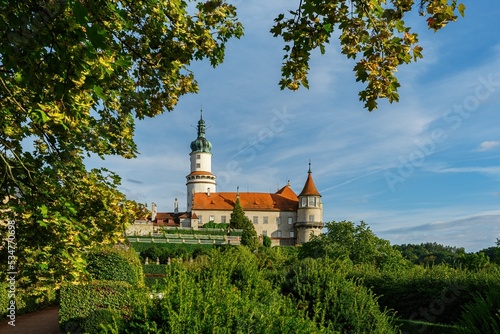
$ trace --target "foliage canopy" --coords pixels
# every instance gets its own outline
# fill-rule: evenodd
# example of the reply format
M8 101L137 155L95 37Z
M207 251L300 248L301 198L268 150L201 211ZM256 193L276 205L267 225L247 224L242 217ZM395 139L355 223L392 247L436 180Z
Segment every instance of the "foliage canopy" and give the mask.
M399 101L398 89L400 85L395 75L398 66L422 59L422 47L418 45L418 34L409 27L405 21L405 16L417 7L420 15L428 15L427 22L429 28L437 31L464 14L465 6L456 0L421 0L417 2L410 0L340 0L336 1L322 0L300 0L298 8L289 11L290 16L283 14L277 16L271 32L275 37L280 36L286 44L283 49L285 53L282 68L281 88L296 90L301 86L308 88L307 78L311 53L315 49L319 49L323 55L337 28L341 51L347 58L357 59L354 69L356 80L366 83L366 88L359 93L360 100L364 102L367 109L371 111L377 108L377 99L384 98L390 102Z
M135 119L155 116L174 107L181 95L198 91L197 84L189 67L193 60L208 59L214 67L223 60L225 45L229 38L242 36L242 26L236 19L235 7L220 1L200 2L194 7L182 0L134 1L84 1L54 0L34 1L23 0L0 2L0 35L3 41L0 45L0 132L1 210L2 232L8 221L17 221L18 269L27 278L30 273L51 281L77 278L86 266L81 253L93 245L117 242L125 225L142 209L116 190L120 178L106 170L87 171L83 163L84 156L94 154L102 157L112 154L130 158L138 153L133 139Z
M0 3L0 128L0 164L1 178L0 229L5 232L9 221L16 221L17 269L26 280L22 284L78 278L86 265L82 253L93 245L119 242L124 226L143 211L143 207L125 198L117 189L119 177L107 170L86 170L82 159L88 155L135 157L137 149L133 139L135 120L154 116L173 109L181 95L197 92L198 87L190 67L193 61L207 59L213 67L223 62L226 43L232 38L242 37L243 31L234 6L219 0L196 1L170 0L142 1L117 0L97 1L66 0L18 1L7 0ZM429 15L427 22L430 29L438 30L464 13L465 7L456 0L422 0L417 5L411 0L340 0L300 0L298 8L289 12L291 19L279 14L271 31L285 41L281 87L295 90L301 85L307 87L310 53L318 47L323 54L335 30L340 30L341 52L349 58L359 58L354 68L357 80L368 84L359 96L369 110L375 109L379 98L397 101L399 84L394 74L399 66L422 57L417 35L405 24L404 16L416 8L423 15ZM248 239L252 248L255 236L248 234ZM2 250L6 247L5 239L0 246ZM3 254L2 265L8 262Z
M333 221L325 224L326 233L314 237L307 243L302 246L299 252L299 258L320 258L324 257L337 258L345 258L350 260L355 264L369 264L379 267L407 265L407 262L400 252L392 247L389 242L376 236L365 222L361 222L357 225L349 221L345 221L337 222Z

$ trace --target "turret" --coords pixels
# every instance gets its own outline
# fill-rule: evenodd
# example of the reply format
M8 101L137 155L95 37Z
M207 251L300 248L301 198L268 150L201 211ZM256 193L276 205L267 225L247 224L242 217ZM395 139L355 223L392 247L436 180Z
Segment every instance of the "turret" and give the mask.
M206 192L204 193L216 192L216 176L211 173L211 161L212 155L211 151L212 145L205 137L205 122L200 113L200 120L198 121L197 132L197 137L191 144L190 162L191 170L190 174L186 176L187 180L187 212L191 211L192 207L192 201L194 193L199 192Z
M297 221L295 224L295 228L297 232L297 243L301 244L309 241L311 234L319 235L324 225L322 221L323 219L323 205L321 201L321 196L316 187L312 177L311 167L311 163L309 163L308 175L302 191L298 196L299 204L297 215Z

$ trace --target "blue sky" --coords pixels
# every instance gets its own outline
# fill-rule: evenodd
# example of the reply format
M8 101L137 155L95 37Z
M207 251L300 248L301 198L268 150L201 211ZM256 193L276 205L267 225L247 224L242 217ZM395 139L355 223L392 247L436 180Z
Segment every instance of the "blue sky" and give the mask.
M376 111L369 113L358 99L358 92L363 86L355 81L352 62L340 55L338 40L333 38L326 55L314 54L310 74L310 89L296 92L282 91L278 87L283 43L269 33L274 17L296 2L251 0L234 2L245 28L245 36L228 44L225 62L214 70L207 62L196 63L192 68L200 86L199 94L182 97L174 112L137 122L135 138L141 153L134 161L111 156L104 161L93 159L88 161L89 167L106 166L122 176L121 190L131 199L144 203L156 202L160 211L172 211L175 197L179 198L181 211L185 206L186 196L185 177L189 172L189 143L196 138L196 127L201 106L208 127L206 136L213 144L212 172L218 176L217 191L242 191L273 192L290 180L292 188L299 193L306 179L309 159L312 163L313 176L324 203L324 220L365 221L378 236L390 240L392 244L436 242L475 251L492 246L500 235L500 83L500 6L496 0L466 1L466 16L436 33L427 30L425 19L416 15L408 20L419 33L424 59L401 68L397 74L401 83L400 102L392 105L382 101Z

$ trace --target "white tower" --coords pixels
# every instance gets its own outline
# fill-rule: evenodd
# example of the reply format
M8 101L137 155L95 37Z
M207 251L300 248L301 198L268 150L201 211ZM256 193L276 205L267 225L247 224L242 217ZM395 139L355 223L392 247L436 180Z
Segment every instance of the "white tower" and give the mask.
M191 169L190 174L186 176L187 180L187 210L189 213L192 209L192 202L194 193L199 192L209 193L211 192L216 193L216 176L211 173L211 159L212 155L211 151L212 145L205 137L205 123L201 114L198 123L197 130L198 138L191 143L190 163Z

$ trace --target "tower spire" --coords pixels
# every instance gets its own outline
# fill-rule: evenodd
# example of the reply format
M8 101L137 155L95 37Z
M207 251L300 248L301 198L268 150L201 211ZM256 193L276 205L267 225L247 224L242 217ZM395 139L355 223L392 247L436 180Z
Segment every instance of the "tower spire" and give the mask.
M309 165L308 174L312 173L311 168L311 159L309 159Z

